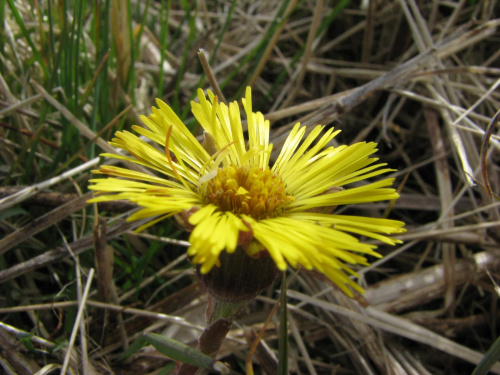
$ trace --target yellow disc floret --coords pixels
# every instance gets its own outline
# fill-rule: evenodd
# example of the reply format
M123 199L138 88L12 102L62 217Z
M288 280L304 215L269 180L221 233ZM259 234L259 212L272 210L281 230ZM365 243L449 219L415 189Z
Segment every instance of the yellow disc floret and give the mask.
M218 169L216 176L205 184L202 185L202 194L208 202L214 204L222 211L229 211L237 215L242 214L248 215L258 220L277 216L282 213L287 203L292 201L293 197L285 192L285 184L278 175L274 173L268 168L264 169L254 166L235 166L231 165L226 167Z

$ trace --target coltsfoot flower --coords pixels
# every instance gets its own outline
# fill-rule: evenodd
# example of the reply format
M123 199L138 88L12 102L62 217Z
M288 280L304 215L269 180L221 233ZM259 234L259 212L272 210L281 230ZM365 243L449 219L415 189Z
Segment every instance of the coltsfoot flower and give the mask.
M349 185L392 171L372 156L377 150L375 142L365 142L335 147L328 145L338 132L318 125L305 137L306 128L296 124L286 140L275 162L270 165L272 145L269 141L269 123L260 112L252 112L251 91L248 87L242 103L246 114L248 129L248 143L244 137L239 107L235 101L227 105L218 102L213 93L208 90L208 99L200 88L198 92L199 103L192 102L192 112L204 131L204 141L200 143L191 133L168 105L159 100L151 115L142 119L147 128L132 126L135 132L151 140L155 145L149 144L128 131L118 132L110 144L128 152L131 156L108 154L102 156L130 161L153 170L156 174L152 175L114 166L103 165L95 172L113 177L92 180L89 188L103 194L90 201L97 202L126 199L143 208L127 218L131 221L147 218L155 218L138 230L175 215L191 230L188 254L191 261L199 266L199 272L204 275L219 265L223 252L232 253L242 248L248 258L271 257L279 270L284 271L289 265L295 268L299 266L322 273L347 294L352 296L351 288L359 292L363 291L349 276L355 274L350 265L368 265L366 255L380 257L374 245L360 242L356 236L368 237L392 245L401 242L388 236L404 232L403 222L378 218L330 214L325 208L343 205L397 199L399 194L391 187L394 179L390 178L353 187Z

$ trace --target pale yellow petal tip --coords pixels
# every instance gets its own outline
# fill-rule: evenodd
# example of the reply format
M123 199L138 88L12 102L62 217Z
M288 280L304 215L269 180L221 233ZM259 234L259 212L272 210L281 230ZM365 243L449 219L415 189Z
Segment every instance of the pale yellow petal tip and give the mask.
M200 268L200 269L201 274L208 274L212 269L214 265L218 267L220 267L220 263L218 259L215 264L211 264L203 263Z
M212 91L207 89L206 91L206 95L202 88L198 88L197 93L197 98L198 96L199 103L206 102L207 102L207 96L208 98L208 99L212 99L214 96L214 95ZM213 100L208 100L208 103L211 103L212 101ZM196 105L196 102L192 101L191 100L192 105L194 102Z
M245 92L245 96L246 100L251 101L252 95L252 91L250 86L247 86Z
M356 283L354 282L353 281L351 285L351 283L348 285L355 290L357 292L362 295L366 293L365 292L364 288L363 288ZM350 297L352 298L355 296L351 293Z
M279 270L282 271L286 271L287 269L287 263L283 261L284 262L276 262L276 259L275 261L276 265Z
M139 115L139 119L140 117L141 121L146 122L149 120L148 116L144 115ZM155 99L158 100L160 99Z
M344 275L326 275L344 294L351 298L354 298L354 293L351 291L353 290L359 294L363 295L366 291L354 281L350 279ZM358 275L353 272L354 276Z
M350 298L354 298L354 294L351 291L351 290L346 287L343 288L339 286L343 293L347 295ZM364 294L364 289L363 292Z
M159 98L155 98L155 101L159 109L160 108L163 106L165 106L169 107L164 101ZM146 117L147 119L147 116L145 116L141 115L141 119L142 117Z

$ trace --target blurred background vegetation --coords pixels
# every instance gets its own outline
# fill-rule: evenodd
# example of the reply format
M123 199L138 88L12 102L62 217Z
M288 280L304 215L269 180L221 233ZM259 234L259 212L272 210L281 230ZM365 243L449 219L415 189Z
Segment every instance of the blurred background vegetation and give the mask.
M0 8L0 366L6 374L58 373L67 364L73 373L166 374L176 365L147 346L124 361L118 358L142 331L154 331L193 345L204 324L205 297L186 258L187 235L174 220L159 223L144 233L133 233L138 224L123 220L135 207L123 201L97 207L84 203L89 199L88 182L114 132L142 123L138 115L149 113L156 97L167 102L197 136L201 133L189 110L197 88L212 88L197 54L202 48L212 72L228 101L240 99L247 84L253 87L253 106L270 120L276 150L297 120L310 127L321 123L342 130L335 144L379 141L379 158L399 171L392 174L402 197L398 201L339 208L337 212L405 220L409 229L400 248L379 247L385 258L360 271L360 282L368 292L354 300L347 299L323 278L301 270L289 288L289 372L300 374L469 374L498 335L498 298L500 222L498 195L500 183L498 126L491 121L500 107L500 33L500 4L492 0L428 1L424 0L310 1L286 0L252 1L80 0L70 1L2 0ZM244 361L255 333L261 329L278 296L274 288L247 307L236 322L219 356L237 373L244 373ZM278 334L273 320L254 358L256 373L275 374ZM85 289L93 268L98 272ZM487 193L485 171L493 196ZM80 306L86 313L76 321Z

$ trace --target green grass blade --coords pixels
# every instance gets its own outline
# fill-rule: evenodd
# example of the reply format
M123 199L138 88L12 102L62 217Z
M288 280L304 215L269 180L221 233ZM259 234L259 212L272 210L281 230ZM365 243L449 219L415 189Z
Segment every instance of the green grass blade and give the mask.
M80 0L75 4L74 17L71 33L70 45L68 61L69 61L70 65L68 70L71 72L71 84L69 86L71 90L71 104L70 109L76 111L78 103L78 98L79 94L78 90L80 78L78 73L79 69L80 51L80 43L82 35L82 22L84 7L84 1Z
M486 375L493 366L500 358L500 338L499 336L491 346L480 362L473 371L472 375Z
M181 112L180 107L179 95L180 91L181 83L187 68L188 62L190 55L191 46L195 40L196 34L196 5L196 1L189 5L189 2L185 0L182 1L182 6L186 14L186 18L188 22L189 27L189 31L184 50L181 63L178 69L173 98L172 105L172 109L177 113ZM181 118L185 118L190 109L186 106Z
M165 0L161 0L160 13L160 60L160 69L158 87L158 92L157 96L161 98L163 95L164 74L164 70L165 52L167 47L168 29L168 22L170 14L171 2L172 1L168 0L165 8Z
M272 97L274 92L277 88L282 86L283 81L287 78L289 71L293 71L295 64L299 61L302 56L304 52L304 47L301 47L293 57L290 61L288 69L284 69L280 72L278 76L273 82L269 90L267 91L266 98ZM344 9L352 0L343 0L335 6L325 18L321 23L322 24L318 27L317 36L319 36L325 32L330 24L332 22L341 14ZM261 100L256 106L263 106L263 102Z
M42 70L46 78L49 78L50 75L45 63L42 58L36 46L31 39L30 34L26 27L22 18L21 17L13 0L7 0L10 8L14 17L20 28L24 37L32 50L33 56L35 60L39 63Z
M133 30L132 15L132 9L130 0L127 3L127 7L129 35L130 51L130 59L131 59L127 80L125 83L124 90L129 91L130 89L130 96L132 100L132 104L136 105L135 90L136 87L135 82L135 71L134 67L136 59L136 50L134 40Z
M98 122L102 124L108 124L112 117L112 115L109 110L111 106L111 102L109 86L108 72L109 62L113 58L110 54L110 0L106 0L104 4L94 10L96 21L95 39L94 44L97 52L95 63L96 69L101 69L95 80L94 95L94 104L90 120L90 129L96 133L98 132L97 126ZM95 145L93 144L89 149L89 158L95 157Z
M128 349L118 356L117 361L122 361L128 358L133 354L139 350L144 346L146 345L148 341L144 335L139 335L133 343L128 348Z
M238 98L242 96L242 92L246 88L246 83L258 66L260 61L263 57L268 42L279 27L288 20L288 17L283 17L290 1L291 0L284 0L276 16L272 22L268 30L259 43L241 62L234 71L230 73L224 81L220 85L222 90L248 62L252 61L252 66L247 70L246 77L243 81L245 84L241 85L239 90L236 95Z
M180 362L211 370L213 366L214 359L180 342L155 333L146 333L145 336L149 343L155 347L160 352L168 357Z
M216 44L214 50L210 52L210 56L209 65L213 65L218 50L232 18L233 13L237 3L237 0L233 0L233 1L229 10L222 29L218 36ZM200 79L198 83L197 87L203 87L206 77L204 73ZM193 100L197 94L195 89L190 97L189 101Z

